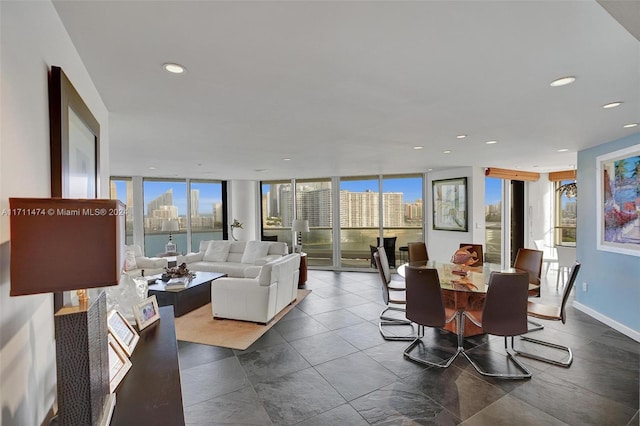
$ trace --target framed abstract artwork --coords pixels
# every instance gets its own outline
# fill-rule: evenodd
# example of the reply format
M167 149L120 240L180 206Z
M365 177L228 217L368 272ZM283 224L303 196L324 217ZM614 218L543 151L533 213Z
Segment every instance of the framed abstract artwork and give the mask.
M433 230L457 231L468 232L467 213L467 177L461 177L459 178L440 180L435 180L432 182L433 188Z
M596 157L597 243L597 249L607 251L640 257L640 144Z

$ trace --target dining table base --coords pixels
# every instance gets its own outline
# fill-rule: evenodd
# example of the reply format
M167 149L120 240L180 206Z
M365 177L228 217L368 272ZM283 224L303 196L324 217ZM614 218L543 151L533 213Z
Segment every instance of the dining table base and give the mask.
M443 289L442 293L446 307L460 311L474 311L474 315L480 322L482 318L481 314L484 304L486 293L467 292ZM483 329L472 322L468 318L464 317L464 331L463 336L466 337L484 334ZM452 322L444 326L444 329L457 334L458 332L456 322Z

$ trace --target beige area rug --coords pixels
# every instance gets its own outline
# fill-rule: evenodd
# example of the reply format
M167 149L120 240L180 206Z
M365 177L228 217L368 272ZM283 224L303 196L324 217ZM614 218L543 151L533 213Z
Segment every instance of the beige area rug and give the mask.
M272 321L266 325L250 322L222 319L213 320L212 315L212 307L210 303L182 316L175 319L176 332L178 340L186 341L241 350L245 350L273 326L312 291L298 288L297 299L276 315Z

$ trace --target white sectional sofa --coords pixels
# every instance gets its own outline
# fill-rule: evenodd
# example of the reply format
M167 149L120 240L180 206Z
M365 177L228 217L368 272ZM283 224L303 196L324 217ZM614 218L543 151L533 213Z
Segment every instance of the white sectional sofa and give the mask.
M144 257L141 248L139 245L129 245L125 247L125 262L124 269L126 274L132 277L137 277L143 275L143 270L145 276L154 275L163 273L168 264L168 260L166 258L152 257Z
M177 264L185 263L190 271L214 272L225 273L230 277L239 278L254 278L259 275L262 265L282 257L288 253L288 248L286 242L250 241L211 240L211 241L201 241L198 253L192 253L182 256L177 256Z
M294 253L270 261L259 267L259 273L254 277L239 278L235 277L225 277L213 281L211 288L213 317L257 322L267 324L284 308L296 299L299 274L300 254Z

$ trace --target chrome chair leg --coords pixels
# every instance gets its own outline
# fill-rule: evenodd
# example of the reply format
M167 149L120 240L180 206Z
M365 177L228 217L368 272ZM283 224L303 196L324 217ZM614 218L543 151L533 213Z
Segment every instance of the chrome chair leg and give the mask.
M567 368L571 365L573 359L573 355L571 350L569 347L528 337L524 336L521 336L521 339L528 342L545 346L560 350L568 354L568 360L563 362L564 361L559 361L549 358L515 349L514 350L515 355L522 356L528 358L537 360L543 362Z
M408 347L404 350L403 355L406 358L420 364L441 368L445 368L449 367L459 354L463 352L460 342L460 333L458 333L457 340L457 345L456 352L450 358L443 360L439 363L430 361L413 355L411 353L422 340L424 336L424 325L418 325L418 335ZM458 326L460 321L460 316L458 312L455 319Z
M467 353L463 351L463 354L478 373L484 376L505 379L528 379L532 377L532 373L521 363L515 358L514 354L517 353L514 347L514 337L511 337L511 349L514 353L510 352L507 343L507 335L504 338L505 349L508 359L512 361L514 365L524 374L492 373L482 369Z
M384 332L383 326L405 326L410 325L413 331L413 323L406 319L401 319L385 316L386 311L390 311L405 312L404 309L393 306L388 306L380 313L379 320L379 329L380 333L385 340L394 341L411 341L416 339L416 335L406 336L397 336L388 334Z
M527 322L535 327L531 328L528 328L528 332L532 332L537 331L544 329L544 325L528 319Z

